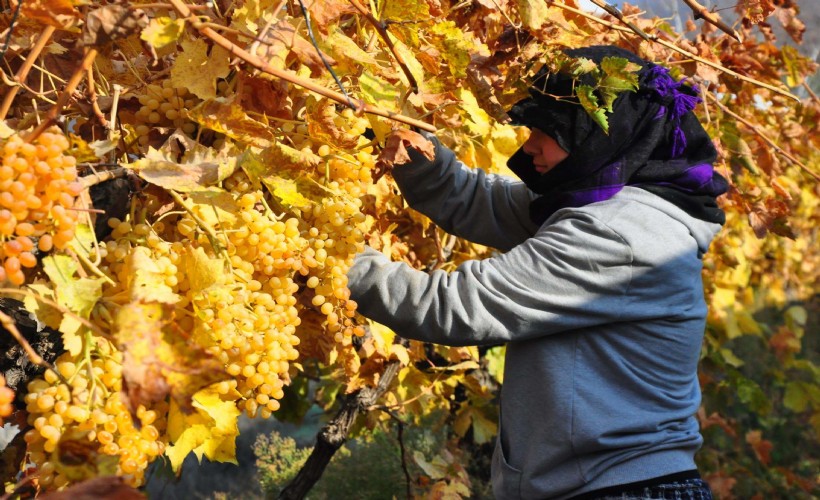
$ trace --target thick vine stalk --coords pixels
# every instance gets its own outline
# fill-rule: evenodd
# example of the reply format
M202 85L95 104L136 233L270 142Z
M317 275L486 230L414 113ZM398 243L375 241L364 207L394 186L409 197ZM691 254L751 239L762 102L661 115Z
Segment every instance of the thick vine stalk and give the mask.
M168 0L180 16L184 18L203 35L226 50L232 55L241 59L261 71L294 84L301 86L313 92L336 101L347 106L350 102L343 94L321 86L309 80L300 77L288 71L278 69L256 56L239 47L193 15L188 5L181 0ZM422 121L383 109L361 102L359 111L387 118L430 132L436 132L435 127Z
M348 434L360 413L369 409L387 390L400 369L400 361L391 361L386 367L375 388L365 388L347 397L342 407L332 421L326 424L317 435L316 444L309 457L296 476L280 493L279 499L286 500L292 500L303 499L319 479L335 453L345 443Z

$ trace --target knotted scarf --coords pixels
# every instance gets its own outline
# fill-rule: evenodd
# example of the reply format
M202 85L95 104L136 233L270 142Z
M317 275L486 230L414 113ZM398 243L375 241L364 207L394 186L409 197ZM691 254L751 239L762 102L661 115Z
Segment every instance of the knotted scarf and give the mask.
M554 138L570 155L544 175L536 171L531 157L520 149L508 160L508 165L532 191L541 195L530 204L530 217L539 225L560 208L577 207L611 198L627 185L645 189L673 203L694 217L723 225L726 217L715 201L728 187L726 180L712 169L717 153L715 147L692 110L701 100L697 88L672 78L666 68L649 62L628 51L612 46L595 46L565 51L568 56L591 59L598 64L606 57L622 57L640 66L637 92L621 92L613 104L613 111L608 113L609 133L605 132L587 113L573 94L574 86L585 82L583 75L578 82L569 74L538 72L530 88L530 96L514 105L509 112L514 123L538 129Z

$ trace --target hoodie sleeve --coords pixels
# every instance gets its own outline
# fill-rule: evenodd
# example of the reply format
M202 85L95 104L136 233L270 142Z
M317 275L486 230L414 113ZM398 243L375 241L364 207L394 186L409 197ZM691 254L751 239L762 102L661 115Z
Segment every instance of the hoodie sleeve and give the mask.
M351 297L358 302L361 314L389 327L403 337L447 345L477 345L519 341L579 328L590 327L619 320L626 309L628 291L632 275L632 251L616 232L590 214L575 212L541 229L537 235L498 257L462 263L454 272L435 271L429 274L414 269L404 263L392 262L379 252L369 249L357 256L348 274Z
M427 133L426 137L434 143L436 154L434 160L428 160L414 151L410 152L414 161L393 168L393 175L410 207L426 215L447 232L477 243L507 251L533 235L539 228L529 218L529 205L535 196L522 182L496 175L487 174L482 170L469 168L455 158L454 153L443 145L433 136Z

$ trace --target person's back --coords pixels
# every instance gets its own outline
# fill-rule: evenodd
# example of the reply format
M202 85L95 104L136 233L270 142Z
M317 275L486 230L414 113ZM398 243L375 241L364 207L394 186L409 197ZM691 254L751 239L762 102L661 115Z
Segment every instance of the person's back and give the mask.
M493 487L497 498L604 498L607 494L643 492L651 499L655 488L674 485L684 498L708 498L708 486L698 479L694 456L702 441L694 415L700 403L697 368L706 315L701 278L701 258L723 221L713 199L726 185L710 169L715 150L692 116L677 117L659 130L651 128L658 106L644 96L636 96L624 116L632 121L620 147L602 147L613 139L592 130L570 136L541 123L566 153L545 161L539 154L555 146L534 147L532 138L510 162L524 183L468 169L434 139L437 157L430 162L418 157L410 164L394 168L393 175L409 203L450 233L506 251L492 258L462 263L454 272L421 273L369 249L359 256L349 273L349 287L360 312L408 338L451 345L507 343L498 440L493 461ZM666 145L669 130L684 130L690 148ZM659 151L671 146L673 162L657 161ZM567 118L579 128L582 115ZM653 78L651 66L641 74Z

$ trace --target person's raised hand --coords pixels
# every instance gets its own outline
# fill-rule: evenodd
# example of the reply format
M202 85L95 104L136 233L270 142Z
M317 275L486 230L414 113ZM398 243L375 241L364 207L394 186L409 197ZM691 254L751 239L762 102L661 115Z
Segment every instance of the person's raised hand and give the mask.
M386 173L391 171L395 165L404 165L413 162L435 159L435 145L432 140L419 133L406 129L395 129L385 138L385 145L377 158L373 175L374 182Z

